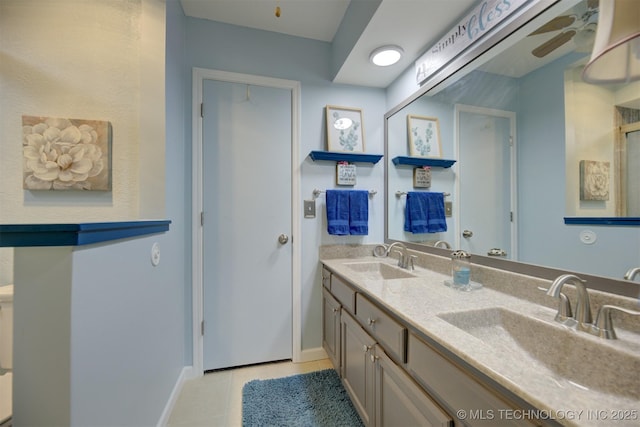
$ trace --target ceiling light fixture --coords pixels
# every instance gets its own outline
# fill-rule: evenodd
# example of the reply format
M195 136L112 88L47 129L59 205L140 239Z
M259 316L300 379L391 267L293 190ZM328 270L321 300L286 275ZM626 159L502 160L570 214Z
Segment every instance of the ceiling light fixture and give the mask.
M398 62L404 53L403 49L398 46L392 45L386 45L388 46L383 46L376 49L370 54L370 59L372 63L378 66L387 66L392 65Z

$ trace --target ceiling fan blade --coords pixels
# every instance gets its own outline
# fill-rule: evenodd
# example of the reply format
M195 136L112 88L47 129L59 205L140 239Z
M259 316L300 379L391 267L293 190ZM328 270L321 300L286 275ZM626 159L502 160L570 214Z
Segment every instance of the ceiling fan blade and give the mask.
M530 36L560 30L571 25L576 21L577 17L574 15L566 15L562 16L559 16L555 18L543 25L533 32L529 34Z
M576 31L572 29L561 33L536 48L532 50L532 54L538 58L542 58L566 43L571 40L576 33Z

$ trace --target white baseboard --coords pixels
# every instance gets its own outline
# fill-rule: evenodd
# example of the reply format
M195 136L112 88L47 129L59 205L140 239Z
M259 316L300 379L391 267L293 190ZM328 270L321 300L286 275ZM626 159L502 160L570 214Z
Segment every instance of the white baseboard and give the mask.
M301 363L319 360L326 359L328 356L326 352L321 346L317 348L302 350L300 353L300 360L293 360L297 363Z
M193 366L184 366L174 386L167 402L160 418L157 424L158 427L163 427L167 425L170 416L179 396L185 381L193 376Z

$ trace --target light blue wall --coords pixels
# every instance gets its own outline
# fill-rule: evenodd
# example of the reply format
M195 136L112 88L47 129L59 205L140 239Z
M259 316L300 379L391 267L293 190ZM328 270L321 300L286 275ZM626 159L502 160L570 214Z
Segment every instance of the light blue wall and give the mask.
M184 283L182 258L183 236L178 227L166 233L110 243L75 248L73 254L71 349L71 425L79 426L98 425L156 425L183 367L183 289ZM154 242L160 243L161 261L157 267L152 266L150 259L151 247Z
M361 108L363 112L365 146L368 153L383 153L383 118L385 110L385 90L334 84L330 80L332 55L331 44L323 42L193 18L186 18L186 62L189 69L196 67L301 81L301 137L298 162L301 169L301 199L311 199L314 188L322 190L335 187L335 162L312 162L307 156L311 150L326 150L324 108L327 104ZM299 241L302 246L302 346L305 351L321 347L321 289L318 259L320 245L382 242L383 238L384 214L383 194L384 184L384 170L381 162L376 165L357 164L357 188L375 190L379 193L371 199L369 215L369 235L364 237L350 236L329 236L326 231L324 195L317 199L317 217L313 219L302 219L302 235ZM191 117L190 105L185 105L186 123Z
M189 127L190 117L187 113L190 103L190 70L186 63L186 19L178 1L168 1L166 5L166 132L165 165L166 187L166 216L172 220L171 229L175 247L175 259L167 260L175 266L175 279L183 286L184 294L179 302L183 305L184 318L175 321L181 321L184 329L184 365L192 365L192 335L191 330L192 314L191 273L191 205L191 151Z

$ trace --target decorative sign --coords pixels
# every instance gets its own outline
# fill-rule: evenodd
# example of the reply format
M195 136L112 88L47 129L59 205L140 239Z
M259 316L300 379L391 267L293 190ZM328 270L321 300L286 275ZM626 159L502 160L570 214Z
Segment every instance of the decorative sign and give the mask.
M413 175L413 184L414 188L431 188L431 171L430 167L423 167L421 168L414 168Z
M470 13L421 57L415 62L416 80L419 85L423 84L428 78L475 43L484 36L492 31L496 26L504 21L522 6L527 3L533 2L533 0L485 0L472 9Z
M357 174L356 171L356 167L354 164L350 164L346 163L337 163L336 168L336 184L346 186L354 186L356 183Z

